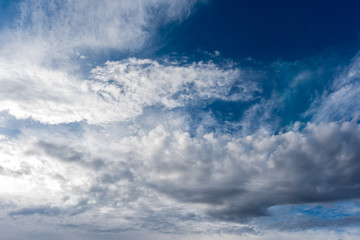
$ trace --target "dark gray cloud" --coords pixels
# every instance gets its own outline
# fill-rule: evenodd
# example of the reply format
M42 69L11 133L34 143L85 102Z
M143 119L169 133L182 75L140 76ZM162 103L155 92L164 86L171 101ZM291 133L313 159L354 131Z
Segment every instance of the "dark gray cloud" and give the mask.
M97 227L93 225L85 224L64 224L59 226L70 229L81 229L91 233L114 233L125 232L130 231L135 229L127 228L103 228Z
M170 195L180 201L198 203L219 204L223 204L227 199L242 195L246 191L238 188L230 188L222 187L216 188L199 186L195 186L191 188L175 185L171 182L165 182L158 185L149 185L154 188L158 191Z
M90 210L94 207L94 205L89 203L89 199L83 199L74 204L75 205L57 207L45 205L22 208L15 210L9 212L8 215L12 217L27 217L35 215L40 215L48 217L67 216L75 216L83 213Z
M36 144L38 148L43 150L47 155L51 156L63 161L68 162L80 162L84 161L84 154L66 146L56 145L51 143L43 142L45 141L40 141Z
M29 216L37 214L39 215L52 216L56 216L61 214L61 209L57 207L45 206L37 206L39 207L29 208L25 208L10 212L9 215L13 217L18 216Z
M104 162L102 159L98 158L91 158L90 156L86 156L86 154L80 151L76 150L72 147L65 144L59 144L51 143L40 140L35 145L35 149L42 151L48 156L52 157L58 160L69 163L74 163L83 165L83 166L95 169L99 169L103 167L104 167Z

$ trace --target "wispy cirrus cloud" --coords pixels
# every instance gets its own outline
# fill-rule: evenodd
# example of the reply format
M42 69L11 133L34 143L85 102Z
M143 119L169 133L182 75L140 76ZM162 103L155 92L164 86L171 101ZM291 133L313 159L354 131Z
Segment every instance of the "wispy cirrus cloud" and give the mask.
M137 0L133 1L120 1L106 0L101 3L94 1L79 2L70 0L64 1L50 0L52 1L40 1L26 0L20 2L18 16L16 22L10 32L15 39L23 43L28 43L26 47L32 46L46 47L42 49L37 49L39 53L50 54L55 55L74 54L73 50L86 48L95 49L116 49L122 51L134 51L143 47L146 42L150 39L159 25L168 23L172 21L180 21L189 16L194 6L198 1L193 0L185 1L155 1L151 0L141 1ZM46 52L46 50L52 50L52 52ZM55 51L63 51L59 53ZM15 49L8 49L10 51Z
M323 96L318 100L318 104L314 104L316 105L308 111L313 114L313 120L317 122L326 121L337 121L347 119L351 119L358 120L360 112L360 101L358 97L360 93L360 89L359 80L360 74L359 70L360 62L359 54L352 59L351 63L334 81L331 87L328 91L324 92Z

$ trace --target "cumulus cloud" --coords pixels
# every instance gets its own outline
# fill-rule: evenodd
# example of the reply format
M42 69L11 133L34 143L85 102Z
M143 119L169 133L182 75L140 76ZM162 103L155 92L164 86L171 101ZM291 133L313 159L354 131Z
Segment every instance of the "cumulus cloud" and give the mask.
M158 191L184 202L211 204L207 212L212 216L226 220L240 221L247 217L268 215L267 208L274 205L331 201L358 197L357 191L359 179L356 173L359 169L358 159L360 153L357 149L359 142L359 126L354 123L347 122L342 124L316 125L309 124L303 132L289 132L279 135L265 137L251 136L241 139L232 139L227 136L215 137L211 135L206 135L199 139L191 139L187 133L176 132L170 135L161 127L153 130L134 145L140 148L136 151L141 153L145 161L146 173L150 174L145 176L147 182Z
M2 163L2 168L21 172L25 165L29 169L21 175L1 175L2 181L13 183L2 190L2 199L8 199L4 193L16 184L25 186L17 194L17 208L10 208L9 215L17 218L41 215L51 218L55 216L71 217L72 220L63 220L63 224L73 224L81 229L89 224L96 228L111 231L118 229L148 229L154 231L184 232L219 231L251 231L258 232L257 227L251 220L257 217L271 216L270 207L291 204L300 204L337 201L359 197L359 160L360 126L355 122L308 124L302 131L291 131L276 135L251 135L241 138L237 138L227 135L206 134L202 136L192 137L185 131L169 129L165 123L153 129L143 129L135 135L119 137L115 133L105 135L100 131L86 131L81 138L69 139L63 137L44 139L23 140L21 150L16 140L4 140L1 146L5 155L1 158L9 160ZM345 218L338 226L347 226L353 224L352 218ZM331 226L331 223L319 222L318 227Z

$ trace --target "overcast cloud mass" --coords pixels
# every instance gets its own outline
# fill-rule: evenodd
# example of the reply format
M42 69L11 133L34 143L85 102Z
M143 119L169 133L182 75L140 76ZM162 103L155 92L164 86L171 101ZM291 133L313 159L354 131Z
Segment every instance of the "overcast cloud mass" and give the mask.
M49 0L2 0L0 7L0 239L67 239L71 240L134 239L356 239L360 232L360 57L358 3L350 0L341 6L331 1L266 1L174 0L111 0L101 1ZM339 32L344 38L336 37Z

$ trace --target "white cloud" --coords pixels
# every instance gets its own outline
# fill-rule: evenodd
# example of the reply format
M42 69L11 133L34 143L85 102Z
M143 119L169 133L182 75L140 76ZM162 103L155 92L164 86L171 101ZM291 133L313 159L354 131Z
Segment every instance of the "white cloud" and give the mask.
M217 99L231 101L246 101L252 98L253 92L257 90L256 85L250 82L246 82L240 78L240 70L234 67L230 64L223 69L211 62L205 63L201 62L185 65L181 65L175 62L171 62L164 65L152 60L138 60L133 58L128 60L120 62L107 62L104 67L98 67L91 71L93 79L102 81L102 84L110 85L108 91L105 87L101 87L106 97L110 97L117 100L130 99L141 106L150 106L159 103L169 108L183 106L190 102L194 102L205 100L212 100ZM230 92L235 89L235 93ZM112 81L116 84L111 85Z
M159 26L174 21L180 21L189 16L198 0L182 1L143 0L127 1L75 1L71 0L61 1L56 0L44 1L25 0L20 2L18 16L13 18L17 21L12 27L4 28L1 32L0 82L2 87L0 101L0 111L6 110L18 118L32 118L41 122L53 124L86 120L91 123L97 123L129 119L140 114L143 106L148 106L146 102L136 102L138 99L126 99L122 103L120 89L110 84L103 84L86 80L88 72L81 71L82 67L90 68L97 57L101 57L100 53L112 49L122 53L137 51L143 48L145 43L150 48L153 35ZM119 95L120 99L110 100L98 93ZM93 57L89 59L82 57L88 54Z
M100 2L96 1L75 1L71 0L61 1L54 0L44 1L24 0L19 3L19 12L13 28L2 29L1 35L0 82L3 87L1 91L1 110L7 110L16 117L21 118L31 117L42 122L51 123L71 122L86 120L93 123L131 118L141 112L141 107L134 102L118 103L109 102L92 92L86 92L85 81L88 73L81 70L83 65L90 69L95 60L103 51L116 50L122 53L137 51L143 48L145 43L151 45L151 39L158 26L166 24L172 21L181 21L189 15L198 1L193 0L185 1L140 0L130 1L118 1L108 0ZM103 86L95 86L95 82L87 85L101 91ZM107 85L106 90L110 91L115 87ZM83 57L88 54L92 56L91 60Z
M360 115L360 98L358 97L360 94L360 85L359 81L360 73L360 58L357 54L357 56L353 58L351 63L334 81L330 89L324 93L322 97L318 101L306 114L313 114L313 122L319 122L326 121L324 122L337 121L347 119L358 119Z
M76 48L108 48L122 50L136 50L142 47L145 42L149 39L159 25L167 23L171 21L178 21L189 15L197 0L179 1L147 0L121 1L107 0L101 2L92 0L88 1L76 1L72 0L60 1L56 0L44 1L25 0L20 3L20 15L17 22L20 38L27 42L36 39L40 39L46 42L53 48L71 51Z
M18 118L26 118L30 117L44 123L65 123L85 120L91 123L100 123L126 120L139 116L146 107L159 106L168 109L219 99L230 101L248 101L257 89L254 84L244 82L241 78L240 70L231 66L221 68L211 62L205 63L200 62L186 65L174 62L163 64L148 59L142 60L132 58L118 62L107 62L104 66L93 69L89 80L83 80L77 75L72 75L63 71L50 69L23 62L11 62L2 58L0 62L0 81L2 85L0 101L0 110L6 110Z

